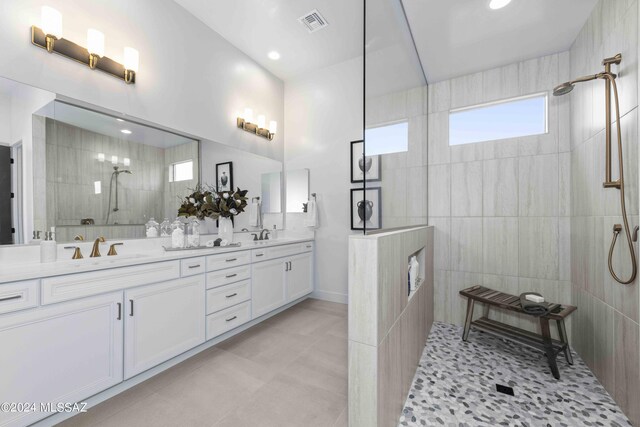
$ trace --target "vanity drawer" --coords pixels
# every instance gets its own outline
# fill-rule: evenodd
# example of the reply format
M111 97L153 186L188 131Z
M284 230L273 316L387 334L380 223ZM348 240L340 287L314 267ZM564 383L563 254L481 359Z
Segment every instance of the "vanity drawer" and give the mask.
M251 275L251 269L249 265L245 266L228 269L207 273L206 279L207 283L207 289L214 288L244 280L250 279Z
M299 243L291 244L252 250L252 258L253 262L258 262L278 258L285 257L301 253L313 251L313 242L303 242Z
M251 280L246 280L244 281L214 288L207 291L206 301L207 307L207 314L210 314L248 300L251 298Z
M238 266L249 264L251 261L251 251L242 251L240 252L235 252L223 254L211 255L206 258L206 268L208 272Z
M42 279L42 304L50 304L108 292L180 278L180 261L176 260L127 267L113 268L91 272L66 275Z
M39 280L31 280L4 284L0 285L0 314L35 307L38 305Z
M192 258L181 260L181 276L184 277L204 273L205 271L205 257L199 257L195 258Z
M206 317L206 330L207 340L212 339L245 323L251 320L251 312L250 301L248 301L226 309Z

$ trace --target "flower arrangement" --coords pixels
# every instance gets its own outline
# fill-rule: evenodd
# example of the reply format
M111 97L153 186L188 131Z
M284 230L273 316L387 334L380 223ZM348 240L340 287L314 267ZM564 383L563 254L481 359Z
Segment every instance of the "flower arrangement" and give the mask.
M190 217L194 216L201 220L208 217L217 221L220 217L227 218L231 218L243 212L247 206L247 190L225 191L219 192L202 188L199 185L193 192L184 199L181 206L178 211L178 216Z

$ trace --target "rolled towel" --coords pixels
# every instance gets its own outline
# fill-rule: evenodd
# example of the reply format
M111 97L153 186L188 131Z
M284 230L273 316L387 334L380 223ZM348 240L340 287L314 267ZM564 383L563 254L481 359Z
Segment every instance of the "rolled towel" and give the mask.
M539 317L547 315L549 312L548 304L543 302L544 303L539 303L531 301L526 299L526 296L531 294L535 295L542 296L541 294L532 292L521 293L520 298L521 306L525 313Z
M249 225L253 227L259 227L261 226L261 222L260 203L254 200L250 205L249 208Z

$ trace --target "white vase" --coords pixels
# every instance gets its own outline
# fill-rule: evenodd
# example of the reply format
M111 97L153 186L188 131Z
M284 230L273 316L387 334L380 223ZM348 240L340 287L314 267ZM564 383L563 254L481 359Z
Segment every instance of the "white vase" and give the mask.
M218 237L225 240L229 243L233 243L233 233L234 233L232 220L230 218L220 217L218 221Z

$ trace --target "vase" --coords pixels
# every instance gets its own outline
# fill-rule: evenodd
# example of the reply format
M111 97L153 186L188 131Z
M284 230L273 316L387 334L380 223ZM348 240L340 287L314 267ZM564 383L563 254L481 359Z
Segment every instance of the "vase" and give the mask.
M372 158L370 157L363 157L365 158L360 158L358 162L359 168L363 173L368 173L371 168L372 164Z
M215 231L215 222L212 218L206 217L205 217L201 226L200 231L201 229L201 234L213 234Z
M357 203L358 213L359 218L363 221L365 222L370 220L373 214L373 202L368 200L362 200Z
M234 232L233 227L233 223L231 218L220 217L218 221L218 237L225 240L229 243L233 243L233 234Z

